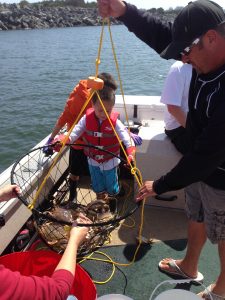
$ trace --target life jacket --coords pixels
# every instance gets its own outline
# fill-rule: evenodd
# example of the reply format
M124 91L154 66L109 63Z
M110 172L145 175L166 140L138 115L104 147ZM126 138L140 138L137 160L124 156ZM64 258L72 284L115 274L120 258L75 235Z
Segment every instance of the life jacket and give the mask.
M80 82L79 82L71 93L67 101L63 112L59 118L57 123L59 126L63 126L67 123L67 132L71 128L78 116L83 107L85 102L88 98L90 94L90 89L87 88L87 80L80 80ZM89 101L89 103L80 117L81 118L86 112L87 108L91 108L91 101ZM76 141L76 144L84 144L83 140L81 138ZM74 145L73 148L78 149L83 149L83 147Z
M108 119L104 120L100 125L99 120L96 116L93 108L87 110L86 115L86 126L85 133L81 136L87 145L93 145L98 147L98 149L90 147L84 147L84 151L87 156L92 158L98 162L102 162L107 161L114 156L109 153L100 150L106 150L111 152L116 155L119 155L120 149L120 145L118 140ZM120 114L116 112L111 112L110 119L114 128L119 115Z

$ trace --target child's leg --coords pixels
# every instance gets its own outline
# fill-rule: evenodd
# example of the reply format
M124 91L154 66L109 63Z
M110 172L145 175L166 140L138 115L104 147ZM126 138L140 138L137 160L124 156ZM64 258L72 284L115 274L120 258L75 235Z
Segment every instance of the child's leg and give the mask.
M110 195L115 195L119 193L119 184L118 180L117 167L114 168L109 170L105 170L103 171L104 175L104 178L106 190Z
M78 182L81 174L82 175L84 173L85 167L87 164L87 159L82 149L75 149L72 147L70 148L69 165L70 176L69 179L69 202L73 202L71 201L77 202L77 190Z
M104 178L103 173L98 166L92 166L90 163L89 165L89 169L91 177L92 188L93 190L96 194L101 193L105 191Z

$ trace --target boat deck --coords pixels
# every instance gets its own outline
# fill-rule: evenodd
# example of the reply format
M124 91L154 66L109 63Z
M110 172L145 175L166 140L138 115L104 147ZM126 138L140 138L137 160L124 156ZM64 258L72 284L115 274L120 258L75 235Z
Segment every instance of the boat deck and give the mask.
M164 257L182 258L185 252L187 221L184 211L184 194L182 190L166 194L178 197L173 201L160 201L153 198L147 200L144 209L144 217L141 219L141 207L137 210L133 216L128 218L117 228L111 233L111 242L98 250L107 255L114 261L118 263L113 276L109 279L112 273L112 264L93 260L86 260L82 265L88 272L94 280L101 283L96 284L98 296L115 293L124 294L135 300L148 300L155 287L161 282L170 278L158 270L158 262ZM143 144L137 148L137 165L142 173L143 181L149 179L155 179L164 174L173 167L180 158L180 154L175 149L164 133L163 113L164 107L159 102L159 97L130 96L126 98L129 102L128 108L128 116L130 120L141 120L142 125L139 134L143 139ZM5 215L6 225L0 228L0 253L4 252L7 246L12 240L31 215L31 211L19 201L11 201L0 204L0 212ZM219 272L219 265L216 246L207 243L200 259L199 269L205 276L204 285L212 284ZM139 227L143 220L143 229L141 234L145 240L151 243L142 244L138 252L134 263L130 264L137 248L137 238L139 234ZM10 182L11 167L0 175L0 187ZM121 96L117 96L116 108L121 114L121 120L124 121L124 110ZM191 290L198 293L203 288L188 284L184 284L178 288ZM92 255L106 259L102 254L95 253ZM171 288L171 286L164 286L159 291ZM37 147L44 144L48 137L46 137ZM124 266L120 264L129 264L129 266ZM47 247L43 243L41 247Z

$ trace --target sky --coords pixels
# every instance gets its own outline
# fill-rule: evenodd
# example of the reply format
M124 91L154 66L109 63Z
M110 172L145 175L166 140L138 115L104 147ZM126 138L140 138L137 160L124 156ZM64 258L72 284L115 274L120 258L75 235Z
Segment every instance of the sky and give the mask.
M170 0L172 1L164 0L126 0L126 2L136 5L139 8L143 8L147 9L152 8L157 8L162 7L163 9L174 8L178 7L179 6L186 6L190 0ZM0 0L0 3L18 3L22 0ZM223 0L213 0L216 2L220 5L225 9L225 1ZM37 2L41 0L39 0L28 0L28 2ZM93 0L84 0L87 2L91 2L95 0Z
M161 7L165 9L171 8L175 8L179 6L185 7L191 0L170 0L172 1L164 0L126 0L126 2L136 5L139 8L143 8L147 9L152 8L157 8ZM225 1L223 0L214 0L214 1L224 8L225 8Z

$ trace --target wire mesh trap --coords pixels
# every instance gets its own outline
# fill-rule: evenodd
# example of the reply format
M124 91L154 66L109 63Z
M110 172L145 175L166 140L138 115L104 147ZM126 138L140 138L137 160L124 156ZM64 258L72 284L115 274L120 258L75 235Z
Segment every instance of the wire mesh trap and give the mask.
M120 221L126 218L134 213L138 207L134 199L135 191L138 187L135 183L134 177L131 173L131 167L127 166L123 157L114 155L114 154L105 150L101 150L102 155L106 155L114 161L119 162L118 166L115 165L119 185L119 189L117 193L112 195L105 193L96 193L93 189L93 180L95 184L94 190L98 182L95 178L95 173L91 169L91 175L86 161L84 161L83 173L78 183L76 199L69 201L69 153L70 148L74 144L67 144L60 153L54 152L47 156L43 152L44 147L40 147L33 149L18 160L14 165L11 172L11 184L17 184L20 188L21 192L17 197L31 210L33 217L35 226L42 239L54 250L59 253L65 250L68 240L70 227L77 219L81 213L87 217L92 221L89 231L85 240L80 246L78 250L78 255L84 255L93 251L98 247L103 245L109 238L110 233L119 225ZM101 183L105 180L104 176L104 162L100 166L102 176L99 182ZM99 151L98 147L90 146L84 146L87 148L94 148ZM84 224L77 224L84 227Z

